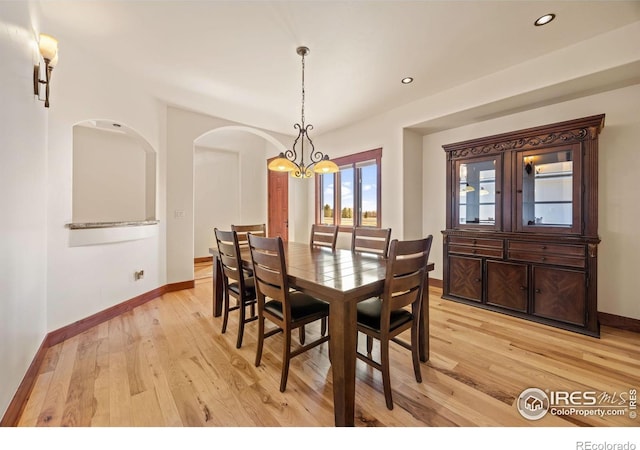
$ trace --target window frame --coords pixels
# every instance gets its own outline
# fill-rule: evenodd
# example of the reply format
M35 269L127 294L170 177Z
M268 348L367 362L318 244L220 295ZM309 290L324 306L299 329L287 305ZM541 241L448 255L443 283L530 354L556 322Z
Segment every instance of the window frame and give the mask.
M377 214L375 227L380 228L382 223L381 218L381 168L382 148L379 148L332 159L339 167L350 166L354 169L355 178L354 193L354 209L358 211L354 215L354 225L341 225L339 214L342 209L341 200L341 187L340 172L332 174L334 182L333 203L333 224L338 225L339 231L346 232L351 232L354 226L364 226L360 223L361 219L362 189L359 164L374 161L376 165L376 179L377 183L376 202ZM328 174L316 176L315 185L315 223L318 224L322 223L322 177L330 175Z

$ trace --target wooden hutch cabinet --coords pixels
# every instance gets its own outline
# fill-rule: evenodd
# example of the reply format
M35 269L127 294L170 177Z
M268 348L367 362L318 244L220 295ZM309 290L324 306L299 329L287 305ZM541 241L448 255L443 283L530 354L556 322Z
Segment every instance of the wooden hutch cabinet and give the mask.
M462 302L592 336L599 337L597 305L598 185L598 136L604 124L604 114L442 146L447 154L446 228L443 232L443 298Z

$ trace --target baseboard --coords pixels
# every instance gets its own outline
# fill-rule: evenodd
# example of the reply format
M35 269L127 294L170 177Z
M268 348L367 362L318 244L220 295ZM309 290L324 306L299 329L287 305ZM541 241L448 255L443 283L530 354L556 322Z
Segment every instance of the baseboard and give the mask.
M6 411L0 422L0 427L14 427L18 425L18 422L29 398L39 372L41 365L45 358L48 348L45 337L37 351L24 377Z
M443 282L442 280L430 277L429 278L429 286L430 288L433 287L442 289L443 287Z
M198 257L194 258L194 264L203 263L208 263L213 261L213 257L211 256L207 256L209 257Z
M640 320L611 314L608 313L598 312L598 317L601 327L602 325L621 329L638 333L640 333Z
M194 280L168 284L145 293L66 326L51 332L46 335L4 415L0 421L0 427L16 427L29 398L47 351L50 347L55 345L84 332L93 327L144 304L169 292L193 288L195 284Z

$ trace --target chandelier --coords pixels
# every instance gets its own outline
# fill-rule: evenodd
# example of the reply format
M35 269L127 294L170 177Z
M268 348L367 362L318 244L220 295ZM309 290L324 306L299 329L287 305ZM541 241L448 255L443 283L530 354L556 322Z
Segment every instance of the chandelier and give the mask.
M322 174L338 172L339 168L335 163L330 160L328 156L319 151L315 150L313 143L309 136L308 132L314 128L312 124L305 125L304 105L305 99L304 71L305 69L305 57L310 51L308 47L301 46L296 49L296 53L302 57L302 95L301 122L294 125L294 128L298 130L298 135L293 143L292 148L281 153L268 164L268 169L273 171L284 172L291 172L291 176L295 178L309 178L313 176L314 172ZM309 147L308 161L305 162L305 145ZM300 160L298 160L298 144Z

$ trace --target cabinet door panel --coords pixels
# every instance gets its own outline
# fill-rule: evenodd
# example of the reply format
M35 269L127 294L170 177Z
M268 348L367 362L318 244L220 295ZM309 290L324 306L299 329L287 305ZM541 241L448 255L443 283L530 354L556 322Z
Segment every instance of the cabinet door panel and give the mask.
M580 143L571 145L522 151L517 153L516 194L517 192L516 209L517 213L516 230L520 231L552 233L580 233L582 229L582 212L581 208L582 200L582 161Z
M454 228L466 228L491 229L497 230L501 229L501 206L500 199L502 170L501 165L502 160L499 155L493 155L458 161L455 162L453 212L454 210Z
M487 261L487 304L495 305L517 311L523 312L527 312L528 294L527 265L510 263L495 261Z
M482 260L478 258L470 258L455 256L449 256L449 278L450 294L462 298L479 302L482 300Z
M586 279L584 272L575 271L539 266L534 266L532 275L534 290L533 313L538 316L580 325L585 325Z

